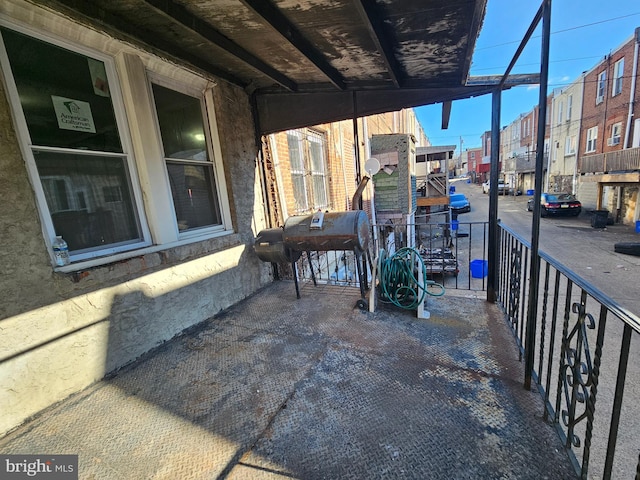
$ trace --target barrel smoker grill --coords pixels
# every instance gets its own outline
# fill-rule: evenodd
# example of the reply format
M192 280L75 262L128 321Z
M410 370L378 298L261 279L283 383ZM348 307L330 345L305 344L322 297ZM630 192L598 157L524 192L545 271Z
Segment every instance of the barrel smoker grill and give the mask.
M254 246L256 253L261 260L276 263L288 263L292 264L297 297L300 298L296 268L295 263L302 253L306 253L308 261L311 265L310 252L315 251L353 251L356 258L356 268L362 299L357 303L360 308L366 309L365 292L367 288L366 259L370 238L370 225L366 213L361 210L342 212L328 212L324 214L323 220L320 228L313 228L312 223L313 215L291 217L287 220L283 229L269 229L261 231L258 235ZM318 284L312 267L311 274L314 284Z

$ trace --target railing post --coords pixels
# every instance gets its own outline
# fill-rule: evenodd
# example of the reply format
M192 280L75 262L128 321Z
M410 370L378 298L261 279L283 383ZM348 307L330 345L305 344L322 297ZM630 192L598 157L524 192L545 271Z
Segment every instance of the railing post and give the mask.
M500 119L501 97L501 88L493 90L492 97L491 140L489 207L488 258L487 302L495 303L497 299L497 294L499 267L498 263L499 257L498 228L497 209L498 211L498 186L500 142Z
M539 248L540 212L541 206L539 201L534 201L531 248L530 282L529 287L529 300L527 316L527 324L525 340L525 371L524 386L527 390L531 390L531 382L535 359L535 341L538 299L538 287L540 267ZM539 199L542 192L542 184L546 119L549 57L550 26L551 8L551 0L544 0L542 15L542 38L538 125L536 146L535 185L535 199Z

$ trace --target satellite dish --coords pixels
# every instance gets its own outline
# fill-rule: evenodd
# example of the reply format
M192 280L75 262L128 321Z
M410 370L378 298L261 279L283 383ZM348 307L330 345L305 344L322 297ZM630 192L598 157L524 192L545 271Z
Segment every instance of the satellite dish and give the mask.
M369 158L365 163L365 169L369 176L372 176L378 173L380 169L380 162L375 158Z

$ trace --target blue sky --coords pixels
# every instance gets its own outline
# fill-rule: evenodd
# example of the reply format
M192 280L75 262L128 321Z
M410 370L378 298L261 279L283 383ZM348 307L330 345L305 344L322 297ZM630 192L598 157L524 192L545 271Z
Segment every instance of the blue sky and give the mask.
M640 26L640 3L636 0L619 0L611 3L600 0L552 0L549 78L549 90L565 86L576 80L583 71L590 70L606 55L620 46L633 35L635 28ZM540 5L539 0L488 0L487 11L483 27L477 42L471 69L471 75L499 75L504 73ZM433 145L457 145L456 155L460 147L460 136L463 140L462 149L481 146L480 135L491 128L491 95L453 102L448 130L441 130L441 104L415 108L418 118ZM509 125L520 113L527 113L539 102L539 86L521 86L502 93L501 126ZM541 53L541 22L511 73L539 73Z

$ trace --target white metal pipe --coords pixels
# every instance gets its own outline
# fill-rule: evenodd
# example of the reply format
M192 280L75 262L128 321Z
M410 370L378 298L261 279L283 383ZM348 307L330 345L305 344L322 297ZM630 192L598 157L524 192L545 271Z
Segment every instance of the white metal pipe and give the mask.
M640 31L636 28L635 37L634 55L633 64L633 71L632 73L628 115L627 122L627 127L625 130L625 134L623 146L623 149L628 148L628 142L630 135L631 125L632 127L633 112L635 100L635 96L636 80L638 68L638 55L640 39Z

